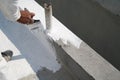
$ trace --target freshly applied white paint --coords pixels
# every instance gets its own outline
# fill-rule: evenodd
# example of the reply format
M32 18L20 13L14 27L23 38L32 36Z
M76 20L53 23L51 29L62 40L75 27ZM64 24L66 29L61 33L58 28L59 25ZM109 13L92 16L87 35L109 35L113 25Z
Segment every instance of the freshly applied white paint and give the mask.
M11 22L5 19L1 13L0 16L0 50L3 51L7 49L13 50L14 54L12 61L11 61L6 64L6 62L4 61L2 62L6 68L2 71L7 79L8 80L13 80L22 78L31 74L36 74L34 73L41 69L43 68L41 67L45 67L51 71L55 72L60 69L61 65L56 61L57 57L56 58L56 53L54 49L47 40L48 39L44 36L42 31L40 32L39 30L40 35L39 35L33 31L33 33L27 28L31 26L29 26L25 27L24 25L17 23ZM85 45L82 45L82 40L75 35L69 30L60 22L55 18L53 16L52 21L52 26L51 30L47 34L60 45L61 45L64 50L80 65L91 75L98 80L107 80L105 79L111 80L119 78L119 71L117 70L110 64L106 61L100 56L92 50L91 49L91 48ZM19 0L18 3L19 1L18 5L22 8L26 8L31 11L36 13L36 17L35 15L34 19L40 19L42 24L43 24L43 32L44 30L46 31L45 23L44 10L42 7L33 0ZM100 64L101 64L104 69L99 69L101 68ZM118 74L115 76L113 75ZM104 73L104 74L101 73L105 72ZM33 26L35 25L30 25ZM112 73L114 72L115 74ZM98 64L97 62L98 60ZM8 71L8 75L7 73Z
M36 38L24 25L17 23L11 22L5 19L1 13L0 14L0 28L1 32L0 37L1 37L0 42L0 50L1 52L10 49L8 50L12 50L14 53L12 60L13 61L8 62L5 66L7 66L7 68L3 71L4 73L9 72L10 76L13 74L15 76L10 78L13 80L14 80L13 78L15 78L19 79L23 77L27 76L31 74L36 74L34 73L41 69L43 68L41 67L45 67L50 70L54 72L55 72L60 69L60 65L56 60L56 53L54 49L49 43L48 41L45 41L46 39L43 34L42 32L38 32L42 34L39 35L39 39ZM54 29L50 30L52 31L52 35L50 32L50 35L55 41L60 39L61 41L62 39L63 43L67 44L67 42L69 42L74 45L75 43L75 46L79 47L80 43L77 42L81 39L78 38L71 32L66 28L59 22L53 17L54 20L57 21L58 25L56 24L52 24L55 26ZM44 9L33 0L29 0L23 1L24 0L19 0L18 5L22 8L26 8L32 12L35 12L36 14L37 15L33 18L36 19L40 19L42 24L43 24L44 28L44 30L46 29L45 26ZM55 35L56 31L55 30L59 31L57 33L59 34ZM5 74L7 79L7 76L9 79L9 75ZM75 40L74 38L75 36ZM6 70L7 69L9 70Z

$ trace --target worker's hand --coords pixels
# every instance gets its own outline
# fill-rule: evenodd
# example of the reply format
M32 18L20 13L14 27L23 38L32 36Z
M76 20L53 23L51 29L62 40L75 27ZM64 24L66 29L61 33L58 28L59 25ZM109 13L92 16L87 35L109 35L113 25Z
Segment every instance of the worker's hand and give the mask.
M20 13L21 13L21 17L17 20L19 23L26 24L33 24L34 23L34 19L32 18L36 15L34 13L30 12L25 8L25 10L21 10Z

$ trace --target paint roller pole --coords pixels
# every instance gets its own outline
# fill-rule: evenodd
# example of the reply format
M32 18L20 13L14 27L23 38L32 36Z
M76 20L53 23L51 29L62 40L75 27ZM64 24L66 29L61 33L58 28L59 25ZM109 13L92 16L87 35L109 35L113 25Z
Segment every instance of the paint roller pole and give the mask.
M46 26L46 30L49 31L50 31L50 30L52 26L52 7L51 2L46 3L48 2L44 3L45 15Z

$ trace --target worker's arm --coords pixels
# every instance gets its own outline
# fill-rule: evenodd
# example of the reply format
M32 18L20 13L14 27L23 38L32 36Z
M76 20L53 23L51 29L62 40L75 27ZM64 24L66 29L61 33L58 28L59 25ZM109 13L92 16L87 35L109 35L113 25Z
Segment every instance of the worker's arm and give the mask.
M2 12L7 19L11 21L16 21L23 24L31 24L35 21L33 21L33 16L36 14L29 12L29 11L25 9L26 10L21 10L17 4L17 0L1 0L0 3L0 8Z

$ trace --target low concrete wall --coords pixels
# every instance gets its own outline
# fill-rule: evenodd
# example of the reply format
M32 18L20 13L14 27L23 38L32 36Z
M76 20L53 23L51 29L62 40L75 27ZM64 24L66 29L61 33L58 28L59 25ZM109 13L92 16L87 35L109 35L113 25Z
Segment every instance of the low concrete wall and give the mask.
M75 60L73 60L73 58L68 55L62 48L63 47L58 46L58 44L57 44L53 41L52 43L50 40L51 45L55 48L57 57L57 61L61 64L61 66L60 70L59 70L55 72L53 72L47 69L48 68L43 68L43 69L38 71L37 73L37 77L38 76L40 80L95 80L92 76L87 73L89 72L86 72L78 63L77 64Z
M58 59L60 62L61 64L62 62L62 65L66 67L67 71L72 75L74 79L71 80L96 80L84 70L85 69L81 67L80 64L78 64L76 60L75 60L71 57L69 56L71 55L67 55L69 54L65 52L62 48L62 46L58 46L58 45L54 43L55 48L57 53Z
M120 70L120 50L120 36L119 38L120 30L120 17L114 14L113 14L108 10L112 10L114 13L114 8L116 11L116 8L118 13L119 11L120 7L119 3L120 4L119 0L52 0L53 6L53 15L72 31L89 45L102 56L106 59L113 65L118 69ZM37 1L41 4L43 4L44 0L35 0ZM100 3L100 4L96 2L97 1L101 2ZM101 7L104 6L105 6L105 8ZM100 5L101 3L102 5L102 6ZM108 9L105 9L106 8Z

